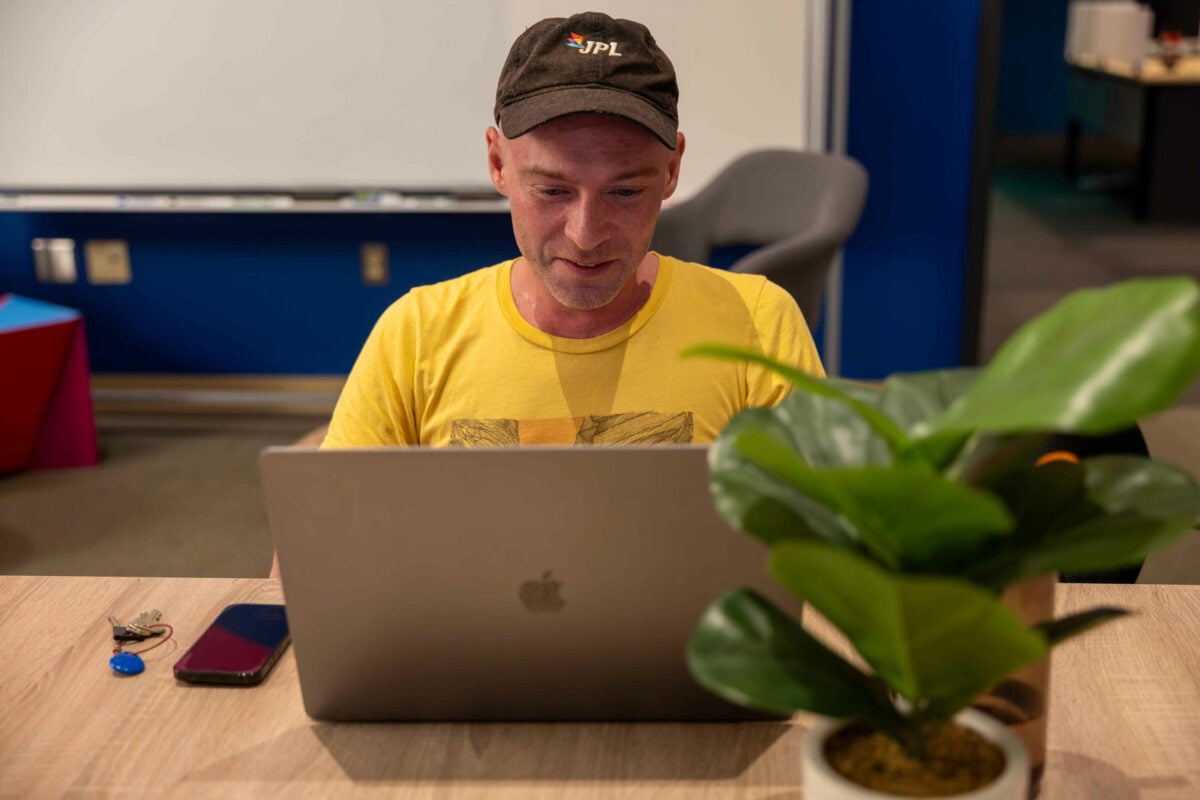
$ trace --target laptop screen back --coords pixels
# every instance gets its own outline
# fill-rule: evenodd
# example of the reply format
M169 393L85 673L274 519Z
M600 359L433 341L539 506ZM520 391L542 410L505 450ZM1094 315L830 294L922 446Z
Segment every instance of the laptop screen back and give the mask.
M376 449L328 451L276 448L265 450L260 463L271 529L276 544L306 711L315 718L347 720L660 720L752 718L759 716L713 697L694 683L683 660L686 644L707 604L732 587L751 586L797 613L800 604L768 579L764 546L730 527L716 514L708 488L706 447L657 446L608 448Z

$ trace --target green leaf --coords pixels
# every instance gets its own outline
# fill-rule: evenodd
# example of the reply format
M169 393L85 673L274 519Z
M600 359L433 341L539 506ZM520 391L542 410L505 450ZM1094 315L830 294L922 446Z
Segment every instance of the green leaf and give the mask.
M790 437L781 433L775 409L752 409L735 416L709 451L710 485L717 510L731 525L752 535L769 545L782 537L815 537L853 547L858 535L847 521L798 489L796 485L802 475L811 475L803 455L789 448Z
M982 370L978 368L959 368L916 373L899 373L889 376L884 383L880 394L879 409L908 433L919 425L933 419L942 413L977 382Z
M683 357L705 356L756 363L781 375L789 380L796 386L807 392L835 399L851 407L894 452L906 450L909 445L908 439L894 423L871 405L837 385L826 380L810 376L793 367L773 359L761 353L736 347L716 344L708 344L689 348L682 353Z
M1016 434L974 434L950 466L944 472L946 477L962 483L986 487L1006 474L1016 470L1030 467L1036 460L1048 437L1045 432Z
M914 464L883 468L829 471L818 475L835 488L842 501L841 509L873 551L890 553L893 557L883 561L913 573L955 573L997 537L1002 537L1012 529L1013 521L1003 504L989 493L944 479L924 465Z
M861 464L871 440L878 441L863 421L845 406L823 397L795 392L775 407L749 409L738 414L728 423L718 440L735 440L748 432L767 435L793 454L790 458L813 468ZM884 447L880 463L891 463L890 455Z
M1088 496L1085 464L1059 461L1039 466L1027 463L999 476L985 487L1000 497L1017 521L1014 533L1010 541L1012 548L1019 549L1034 545L1041 540L1094 518L1102 511Z
M1108 513L1132 512L1160 519L1180 519L1194 525L1200 522L1200 489L1187 471L1167 463L1135 456L1111 455L1086 459L1083 463L1086 468L1086 484L1089 497Z
M890 464L893 460L891 449L850 406L837 399L798 390L769 411L778 421L778 427L771 429L786 431L786 439L814 469L842 466L861 466L865 464ZM854 383L830 379L828 383L864 404L878 403L878 391Z
M815 537L853 547L859 536L847 520L797 489L808 466L859 463L873 452L889 464L890 452L857 415L843 404L822 396L796 392L770 409L749 409L733 417L709 451L711 486L717 509L731 524L769 544L782 537Z
M892 575L857 555L815 542L789 541L774 546L770 569L779 581L825 616L844 633L875 672L891 688L934 718L946 719L1007 674L1042 657L1048 648L1042 635L1025 627L1014 613L992 593L957 578Z
M1016 514L1018 521L1010 546L968 570L970 578L991 586L1003 585L1050 572L1090 572L1133 565L1200 524L1200 489L1188 473L1171 465L1135 456L1105 456L1085 460L1081 465L1059 463L1016 471L993 487Z
M981 547L985 540L1008 532L1012 522L1002 505L988 493L946 480L920 462L885 468L812 470L802 454L793 449L775 410L757 409L737 416L710 452L712 485L718 509L732 524L770 545L786 538L818 538L849 549L864 549L883 565L919 572L949 571Z
M1082 633L1108 621L1127 615L1129 611L1119 608L1101 607L1063 618L1039 623L1033 626L1042 633L1050 646L1057 645L1066 639Z
M898 717L881 683L867 676L825 646L765 598L749 589L739 589L722 596L706 610L687 647L687 665L697 681L715 694L736 703L786 715L801 709L833 717L853 717L878 722L884 731L896 727Z
M943 414L915 434L922 436L939 431L983 430L993 432L1052 431L1100 434L1127 426L1139 418L1168 407L1187 389L1200 368L1200 287L1192 277L1170 277L1128 281L1108 288L1077 291L1021 328L1008 340L970 390Z
M912 434L941 413L975 383L982 370L973 368L891 375L884 383L879 402L879 409L893 420L907 433ZM969 433L957 431L944 431L914 440L912 450L923 461L940 470L952 461L970 437Z

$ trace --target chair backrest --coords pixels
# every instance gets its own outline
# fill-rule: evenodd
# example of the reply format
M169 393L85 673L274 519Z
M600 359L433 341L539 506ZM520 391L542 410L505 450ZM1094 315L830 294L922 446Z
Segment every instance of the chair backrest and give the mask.
M867 181L866 171L853 159L834 154L779 149L756 151L737 158L695 196L679 205L665 207L660 214L652 246L656 251L690 261L707 262L714 248L735 245L762 245L733 265L732 271L763 273L793 294L811 326L817 323L824 284L835 253L856 227L865 200Z

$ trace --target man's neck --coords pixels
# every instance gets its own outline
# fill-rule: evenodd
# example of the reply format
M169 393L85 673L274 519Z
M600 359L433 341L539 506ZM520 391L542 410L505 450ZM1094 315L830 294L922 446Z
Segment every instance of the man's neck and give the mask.
M648 252L627 284L613 301L597 309L581 310L565 306L555 300L520 258L513 264L510 286L517 309L525 320L544 333L565 338L578 339L594 338L615 330L633 318L649 299L658 276L659 266L658 255Z

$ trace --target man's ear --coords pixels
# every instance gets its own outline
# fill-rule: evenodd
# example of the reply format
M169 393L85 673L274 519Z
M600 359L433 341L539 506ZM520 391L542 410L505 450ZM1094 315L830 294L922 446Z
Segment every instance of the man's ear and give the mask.
M501 134L496 127L489 127L485 134L487 145L487 154L489 174L494 186L501 195L508 196L507 184L505 168L505 149Z
M672 196L677 187L680 170L681 159L685 149L685 138L683 132L677 132L677 145L676 150L672 151L668 162L667 173L667 179L664 196L664 200Z

